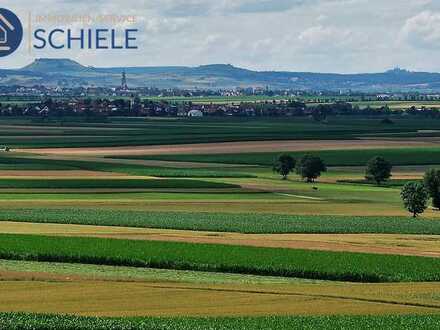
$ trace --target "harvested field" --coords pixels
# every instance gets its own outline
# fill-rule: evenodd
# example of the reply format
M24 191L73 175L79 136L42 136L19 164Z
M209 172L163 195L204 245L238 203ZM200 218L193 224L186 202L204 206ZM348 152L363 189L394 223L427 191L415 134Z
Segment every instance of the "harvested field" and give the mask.
M141 155L185 154L213 154L236 153L268 152L281 151L333 150L340 149L350 150L351 149L367 149L408 147L439 146L440 138L413 139L409 138L402 140L403 139L339 140L319 140L309 141L305 140L283 141L266 141L232 142L172 145L150 146L107 147L97 148L92 147L76 148L52 148L30 149L22 149L17 151L31 153L57 155L79 155L102 156Z
M100 281L81 280L74 277L53 279L53 275L43 278L44 274L37 274L35 280L23 278L23 273L20 279L0 282L1 297L0 306L1 311L13 312L22 311L40 313L55 313L97 316L247 316L270 315L328 315L343 314L348 315L371 314L379 315L390 314L418 314L437 313L440 309L440 303L429 294L440 289L438 284L410 284L364 285L342 284L260 285L218 285L159 282L152 283L146 282Z
M0 234L32 234L54 236L70 236L127 239L214 244L239 245L261 247L268 247L333 251L340 251L370 253L404 255L440 257L440 236L430 235L398 235L364 234L246 234L234 233L200 232L177 230L172 230L114 227L59 224L46 224L11 222L0 222Z

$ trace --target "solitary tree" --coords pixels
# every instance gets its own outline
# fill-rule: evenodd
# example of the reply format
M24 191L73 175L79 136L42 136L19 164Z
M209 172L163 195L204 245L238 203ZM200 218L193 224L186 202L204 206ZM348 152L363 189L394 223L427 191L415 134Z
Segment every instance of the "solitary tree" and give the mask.
M286 180L288 176L292 171L295 167L296 161L294 158L287 154L283 154L278 157L273 166L273 170L279 174L283 177L283 180Z
M425 186L428 191L430 196L432 199L432 204L434 208L440 209L440 170L436 169L431 169L426 172L424 178L424 182Z
M375 181L379 185L383 182L389 179L391 176L392 165L382 157L377 156L369 160L367 163L366 173L365 178L370 181Z
M401 197L403 201L405 207L408 211L412 213L414 218L423 213L427 208L427 204L429 199L429 195L423 183L415 182L408 182L403 188L401 192Z
M296 170L297 174L301 176L302 178L307 180L308 183L313 182L319 177L320 177L322 172L326 172L327 168L322 159L316 156L310 155L306 155L297 162L296 166Z

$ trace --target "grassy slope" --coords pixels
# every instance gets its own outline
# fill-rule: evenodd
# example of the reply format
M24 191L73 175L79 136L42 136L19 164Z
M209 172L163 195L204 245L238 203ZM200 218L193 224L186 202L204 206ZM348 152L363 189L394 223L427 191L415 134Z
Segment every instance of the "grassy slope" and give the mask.
M323 329L335 330L340 329L351 329L368 330L372 329L405 330L418 329L422 330L435 329L440 322L440 316L436 315L416 316L340 316L318 317L271 317L249 318L125 318L89 318L81 317L10 313L2 313L0 317L0 328L27 330L59 329L63 330L84 329L116 329L173 330L246 330L250 329L257 330L279 330L302 329L306 330Z
M171 269L192 270L292 277L360 282L436 281L440 280L438 270L440 266L440 259L431 258L351 253L342 253L233 246L121 240L84 238L34 236L30 235L0 235L0 257L4 259L100 264Z
M77 224L115 226L208 231L251 233L373 233L396 234L419 234L440 235L440 221L434 220L426 220L398 217L359 217L337 216L294 216L270 214L242 214L179 212L150 212L123 210L95 209L67 208L61 209L35 208L26 209L0 209L0 221L12 221L46 223Z

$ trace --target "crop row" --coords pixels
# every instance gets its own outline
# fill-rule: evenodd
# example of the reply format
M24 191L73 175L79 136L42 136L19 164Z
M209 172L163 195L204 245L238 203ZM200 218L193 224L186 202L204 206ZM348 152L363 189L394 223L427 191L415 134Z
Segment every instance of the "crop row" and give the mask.
M241 214L190 212L164 212L104 209L72 208L30 208L26 209L0 209L0 221L11 221L45 223L75 224L151 228L203 231L252 233L260 234L279 233L336 233L343 234L348 233L415 234L440 235L440 221L407 218L403 217L361 217L339 216L311 216L267 214Z
M46 315L15 313L2 313L0 317L0 328L15 330L49 330L53 329L68 330L81 329L150 330L242 330L286 330L295 329L310 330L319 329L326 330L351 329L366 330L377 329L400 330L428 330L437 328L440 321L440 315L406 316L338 316L306 317L266 317L244 318L100 318L54 315Z
M313 279L361 282L440 281L440 259L435 258L332 252L270 248L165 242L71 237L53 237L33 235L6 235L0 235L0 259L96 264L201 271L304 278Z

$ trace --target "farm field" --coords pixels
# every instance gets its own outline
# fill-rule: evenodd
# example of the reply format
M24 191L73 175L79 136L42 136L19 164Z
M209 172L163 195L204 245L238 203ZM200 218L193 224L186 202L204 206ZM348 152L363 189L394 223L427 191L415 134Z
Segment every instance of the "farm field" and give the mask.
M187 160L190 160L192 155L196 161L198 155L214 155L226 153L235 154L239 151L244 154L249 153L256 152L260 153L272 151L276 149L280 151L296 151L331 150L340 149L347 150L384 149L396 147L402 148L402 140L389 138L385 139L332 140L302 141L293 140L281 141L274 140L259 142L233 142L212 144L212 143L174 145L148 146L88 148L50 148L24 149L21 151L33 153L54 155L83 155L118 156L122 159L133 159L132 155L164 155L164 160L172 160L175 156L180 154L189 155ZM432 147L437 145L440 140L438 137L429 137L427 138L408 138L403 140L405 146L421 147ZM145 157L148 159L154 159L154 157ZM136 159L143 159L143 157L133 158ZM167 159L166 155L172 155Z
M421 329L431 329L437 325L438 317L434 316L404 316L382 317L301 317L239 318L221 318L199 319L195 318L189 319L176 318L160 319L142 318L132 319L90 318L46 316L42 317L24 314L2 315L2 323L13 329L25 329L32 327L32 329L42 329L48 326L53 326L59 329L70 329L77 326L89 328L118 327L126 329L169 330L178 328L183 329L201 330L206 328L225 329L246 329L250 327L254 329L278 329L282 330L295 328L308 329L326 329L345 328L354 326L358 329L382 328L404 330L416 328Z
M435 138L440 136L436 122L425 118L409 118L399 117L393 118L394 125L383 124L381 117L366 117L356 116L347 117L329 117L326 122L317 122L309 118L203 118L199 119L177 118L116 118L98 123L88 123L84 121L72 119L66 119L41 121L20 119L0 119L0 145L7 145L14 149L81 148L92 148L96 152L96 147L124 147L135 146L145 148L145 146L172 146L186 144L217 143L303 140L302 144L320 140L334 140L357 141L361 138L388 140L393 137L401 139L426 138ZM254 148L246 152L257 152ZM423 143L416 142L423 147ZM401 140L396 140L395 145ZM308 145L306 150L311 150Z
M363 148L363 144L350 146L346 143L343 150L311 150L291 151L287 146L284 151L281 146L282 151L287 152L293 156L299 158L307 154L318 155L330 166L364 166L368 160L377 155L384 157L390 161L396 166L423 165L437 165L440 161L440 149L437 143L432 142L432 146L414 147L410 148L406 147L393 148L391 145L387 147L385 142L381 149L376 149L374 144L370 144L371 148ZM114 158L125 159L148 160L171 161L217 163L260 165L271 166L280 152L237 153L217 154L187 154L165 155L136 155L108 156ZM338 148L337 144L335 144L330 148ZM310 148L315 148L311 145ZM357 149L351 149L352 147Z
M21 222L3 222L0 233L7 234L26 234L50 236L87 237L122 239L174 242L232 245L298 249L332 251L361 252L367 253L390 254L408 255L434 257L440 257L439 237L432 235L349 234L249 234L194 231L124 227L117 226L113 227L105 226L58 224L48 224Z
M130 329L348 329L435 329L440 321L440 212L431 205L415 220L404 207L399 193L406 182L421 182L426 171L440 166L440 125L434 120L397 117L393 125L381 125L379 120L361 116L357 119L336 117L322 124L305 118L269 119L204 118L200 120L148 118L113 119L102 123L10 120L0 119L0 145L10 146L12 151L0 154L0 328L11 326L38 329L48 325L62 329L78 323L91 328L120 327ZM285 181L271 167L281 153L287 153L298 160L306 154L322 157L328 168L314 183L307 183L293 171ZM365 180L366 162L376 156L382 156L393 164L391 179L379 185Z

